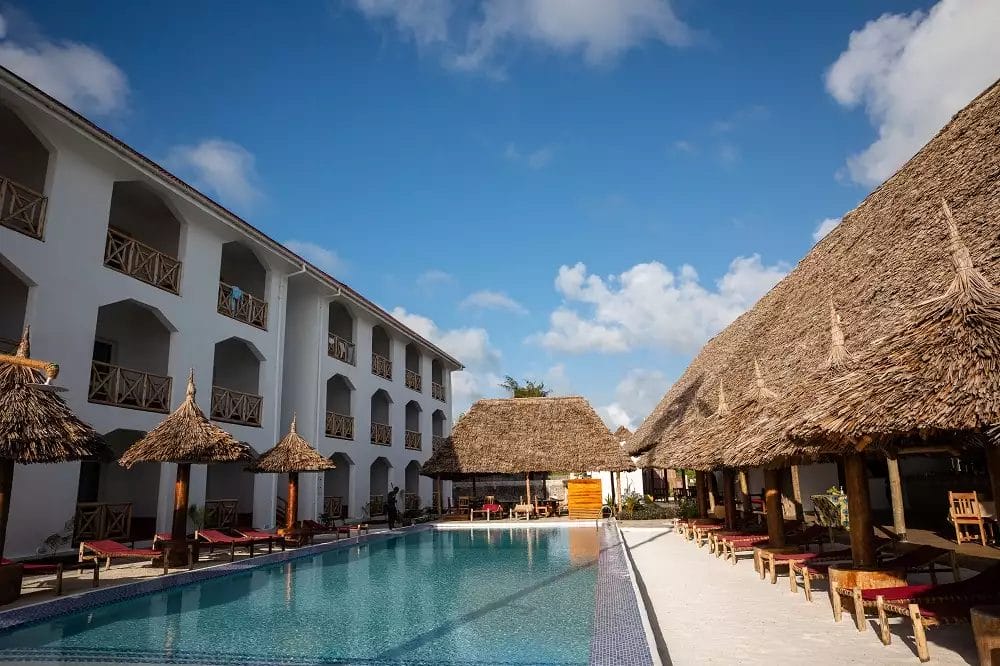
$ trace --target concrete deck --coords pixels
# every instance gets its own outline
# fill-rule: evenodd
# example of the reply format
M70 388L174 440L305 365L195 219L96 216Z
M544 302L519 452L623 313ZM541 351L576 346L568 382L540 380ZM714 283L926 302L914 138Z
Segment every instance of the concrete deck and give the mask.
M652 607L649 619L660 634L663 663L684 666L691 664L738 664L742 666L786 664L898 664L912 666L919 665L908 622L894 624L891 646L883 646L873 630L873 620L864 632L858 632L849 614L835 624L823 583L809 604L801 593L793 596L783 575L775 586L759 579L749 558L744 558L735 566L680 538L670 527L624 525L622 531L639 574L639 582ZM929 629L927 636L932 663L940 666L978 663L970 625Z

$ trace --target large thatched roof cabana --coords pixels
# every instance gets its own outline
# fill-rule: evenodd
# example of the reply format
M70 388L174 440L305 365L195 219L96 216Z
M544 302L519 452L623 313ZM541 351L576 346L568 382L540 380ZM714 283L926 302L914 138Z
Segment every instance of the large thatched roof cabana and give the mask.
M188 492L190 476L190 465L195 464L249 462L253 461L253 452L249 445L239 441L229 433L209 421L195 401L196 390L193 369L189 374L185 399L179 407L151 431L131 446L122 456L119 461L122 466L129 468L140 462L177 463L177 474L171 540L175 542L185 542L187 534ZM182 549L174 548L171 552L179 558L183 553Z
M423 466L421 474L445 478L458 478L473 474L550 472L623 471L635 469L619 442L583 397L540 397L529 398L486 399L477 401L456 424L451 434L437 449Z
M336 467L332 461L321 454L310 444L297 433L296 416L293 415L288 433L282 438L276 446L262 454L249 469L254 472L263 473L288 474L288 490L286 516L286 530L293 530L297 521L298 499L298 474L304 472L322 472Z
M955 278L946 232L939 215L942 197L947 200L955 214L955 228L973 257L1000 257L1000 116L1000 86L994 84L962 110L912 159L871 194L807 254L790 273L749 310L707 343L627 444L633 454L658 448L655 458L673 460L676 466L688 466L675 455L685 448L675 435L690 426L693 442L712 422L705 420L718 377L737 392L730 401L739 405L754 389L753 367L746 360L756 358L766 370L768 384L783 396L775 403L780 413L803 412L815 405L818 391L799 388L809 383L830 354L829 301L832 294L849 335L851 352L860 356L912 328L911 307L944 294ZM753 463L765 465L776 461L772 454L788 461L788 450L772 444ZM991 285L1000 281L1000 263L985 261L978 270ZM729 448L741 449L753 433L734 430L728 433ZM894 427L912 429L904 410ZM964 417L966 424L976 423L979 406ZM822 448L811 447L810 455L820 455Z

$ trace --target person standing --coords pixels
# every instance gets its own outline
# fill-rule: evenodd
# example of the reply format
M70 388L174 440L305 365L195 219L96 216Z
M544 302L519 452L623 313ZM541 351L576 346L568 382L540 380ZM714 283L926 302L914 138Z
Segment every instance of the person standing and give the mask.
M387 501L386 506L389 529L392 530L399 519L398 510L396 504L396 497L399 491L399 488L394 486L392 490L387 495Z

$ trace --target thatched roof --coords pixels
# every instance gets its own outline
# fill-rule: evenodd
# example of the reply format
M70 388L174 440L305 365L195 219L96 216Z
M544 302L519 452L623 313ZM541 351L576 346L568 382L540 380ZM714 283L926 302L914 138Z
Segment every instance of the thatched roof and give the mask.
M93 458L111 459L112 455L98 433L90 426L79 419L57 393L30 386L44 382L43 373L31 368L0 360L0 457L22 464L51 463ZM30 358L29 332L27 328L14 357L22 359Z
M830 355L829 296L835 297L852 353L868 358L869 349L885 345L914 325L910 308L943 294L955 278L946 235L938 215L941 199L945 197L955 212L956 227L972 257L981 258L980 271L986 280L996 285L1000 279L1000 143L1000 86L994 84L959 113L922 149L894 175L871 194L807 254L791 272L748 311L708 342L629 441L630 452L637 453L660 447L657 458L669 457L667 452L678 444L676 434L690 427L694 440L709 423L702 419L712 411L714 384L721 378L738 392L732 404L739 404L754 390L753 369L748 359L758 358L767 372L768 385L782 396L775 406L783 413L802 414L816 403L818 390L802 390ZM895 426L916 428L935 425L934 407L919 424L902 415ZM772 440L750 464L766 464L780 448ZM752 433L729 431L729 448L740 449ZM934 366L942 368L951 362L944 355ZM965 423L975 423L977 417L966 417ZM919 385L927 389L931 382L922 380Z
M422 468L422 473L428 476L454 477L471 474L545 472L623 471L635 468L615 437L583 397L539 397L530 398L486 399L477 401L455 425L451 435L436 450Z
M297 433L296 422L296 416L293 415L289 430L276 446L262 454L258 459L249 469L254 472L263 473L317 472L335 468L335 464L329 459L322 455Z
M633 431L626 426L622 425L613 433L616 439L620 442L625 442L633 435Z
M128 469L138 463L144 462L205 464L210 463L249 462L254 458L251 448L208 420L195 401L196 390L193 369L189 375L185 399L177 409L124 453L118 462Z
M894 334L874 342L859 361L855 370L827 384L814 405L803 415L802 424L792 429L792 434L809 438L835 438L866 445L873 440L913 435L928 437L943 431L978 431L1000 422L1000 291L975 267L946 201L942 202L941 227L947 229L954 277L944 293L916 305Z

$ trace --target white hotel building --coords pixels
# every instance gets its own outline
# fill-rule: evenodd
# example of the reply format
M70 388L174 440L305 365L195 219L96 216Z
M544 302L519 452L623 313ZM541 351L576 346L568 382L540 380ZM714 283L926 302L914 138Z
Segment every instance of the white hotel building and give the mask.
M300 517L309 518L340 507L351 518L382 511L374 506L393 484L402 488L408 505L432 503L432 481L418 474L438 438L448 435L451 423L451 373L462 368L459 362L347 286L334 279L110 135L8 71L0 67L0 348L8 353L26 323L31 325L32 356L59 363L62 395L81 418L95 427L118 455L182 401L189 369L195 369L199 405L213 420L261 453L275 444L297 412L299 432L338 465L334 471L302 475ZM143 464L127 471L114 463L88 462L16 467L7 550L11 557L70 548L73 538L124 537L126 520L137 539L169 529L175 473L172 465ZM230 521L234 512L247 524L271 528L282 511L286 482L274 475L251 475L239 465L200 465L191 470L191 503L205 509L208 521Z

